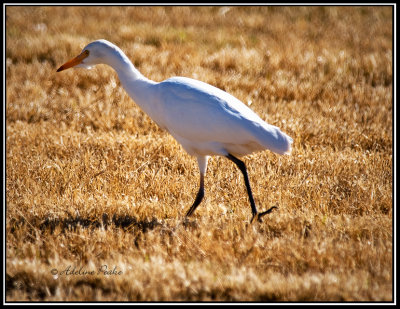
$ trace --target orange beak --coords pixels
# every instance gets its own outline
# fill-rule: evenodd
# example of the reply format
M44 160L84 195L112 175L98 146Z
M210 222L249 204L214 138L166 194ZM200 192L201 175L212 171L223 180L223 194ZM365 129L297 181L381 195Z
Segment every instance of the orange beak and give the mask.
M74 58L70 60L61 66L57 71L58 72L62 71L75 66L81 63L85 58L89 56L89 52L90 51L86 50L85 51L81 53L81 54Z

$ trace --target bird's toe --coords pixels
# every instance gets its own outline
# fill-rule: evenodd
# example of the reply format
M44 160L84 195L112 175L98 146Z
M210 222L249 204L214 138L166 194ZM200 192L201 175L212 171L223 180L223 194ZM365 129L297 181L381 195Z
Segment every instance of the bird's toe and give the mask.
M262 217L266 215L267 214L271 213L273 209L278 209L278 207L277 206L273 206L271 207L267 210L263 212L259 212L255 214L253 214L253 216L250 222L251 223L253 223L256 218L258 222L262 222Z

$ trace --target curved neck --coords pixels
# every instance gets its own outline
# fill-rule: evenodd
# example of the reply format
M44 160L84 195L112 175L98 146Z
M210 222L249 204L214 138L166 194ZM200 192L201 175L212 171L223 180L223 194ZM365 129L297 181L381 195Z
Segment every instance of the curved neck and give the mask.
M158 83L148 79L137 70L129 59L118 47L115 47L112 53L106 60L106 64L112 67L117 73L123 87L130 97L152 118L157 122L158 118L157 113L157 103L154 99L154 92L152 86Z
M121 81L128 80L133 81L139 79L146 79L134 66L128 57L127 57L118 47L112 55L112 56L107 59L107 64L113 68L117 73Z
M126 91L132 98L135 102L141 106L145 104L150 94L147 90L147 86L155 83L144 76L137 70L130 60L121 49L115 46L109 56L105 59L105 63L113 68L117 73L122 85Z

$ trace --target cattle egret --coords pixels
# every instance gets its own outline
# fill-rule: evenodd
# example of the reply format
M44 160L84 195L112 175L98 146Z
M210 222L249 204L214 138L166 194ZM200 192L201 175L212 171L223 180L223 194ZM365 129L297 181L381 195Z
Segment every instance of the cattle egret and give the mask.
M251 223L256 217L260 222L262 216L271 212L276 205L263 212L258 212L253 198L245 163L239 157L258 151L268 149L279 154L290 154L293 139L281 131L278 127L268 124L238 99L224 91L201 81L183 77L173 77L161 82L155 82L148 79L139 72L121 49L115 45L105 40L97 40L87 45L79 55L62 65L57 72L73 67L89 68L97 64L105 64L111 66L117 73L122 85L131 98L163 129L167 130L182 146L189 154L196 157L200 171L200 186L194 202L185 216L191 216L204 197L204 180L209 156L214 155L224 156L236 164L242 173L250 202L252 214Z

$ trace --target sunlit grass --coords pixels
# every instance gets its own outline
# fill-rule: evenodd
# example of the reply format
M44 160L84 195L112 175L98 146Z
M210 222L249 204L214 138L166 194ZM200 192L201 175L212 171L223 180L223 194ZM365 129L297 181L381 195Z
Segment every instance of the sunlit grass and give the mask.
M392 130L392 11L390 7L50 7L6 7L6 166L7 300L54 300L179 301L200 300L247 301L392 301ZM56 73L58 67L79 52L89 42L102 37L118 45L145 76L157 82L178 74L210 83L235 95L267 121L278 126L294 139L292 155L282 157L267 151L245 157L256 202L260 211L276 204L280 208L265 218L263 223L249 224L251 212L241 172L228 159L215 157L210 160L205 181L206 193L204 200L190 220L185 220L184 215L192 203L198 188L198 172L196 160L185 153L178 143L138 108L121 87L116 72L102 64L91 70L79 69ZM123 273L109 275L97 271L103 265ZM95 274L65 274L69 266L83 272L95 270Z

